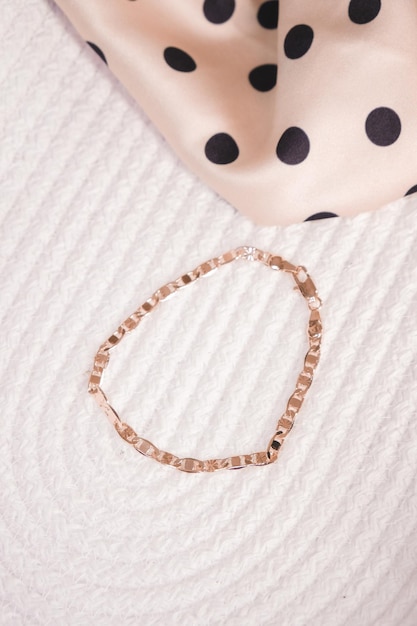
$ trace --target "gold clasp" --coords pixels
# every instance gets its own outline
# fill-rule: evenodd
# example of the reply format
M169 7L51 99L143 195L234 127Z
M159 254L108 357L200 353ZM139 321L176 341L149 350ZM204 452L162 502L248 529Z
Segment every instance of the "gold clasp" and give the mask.
M296 271L293 275L294 279L296 283L297 287L303 296L307 301L308 305L311 310L320 309L322 302L317 293L315 285L313 281L307 272L306 268L302 266L298 266Z

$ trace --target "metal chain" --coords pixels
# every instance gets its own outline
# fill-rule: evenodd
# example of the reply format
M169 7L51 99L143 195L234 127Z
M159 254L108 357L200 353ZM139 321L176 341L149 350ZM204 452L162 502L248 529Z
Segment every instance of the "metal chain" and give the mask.
M222 469L238 469L252 465L258 466L271 464L277 460L279 451L292 428L295 420L313 380L313 375L319 361L322 327L320 312L321 302L314 284L305 267L292 264L280 257L253 247L243 246L202 263L198 267L161 287L123 322L117 329L99 348L94 359L94 364L89 381L88 389L122 438L142 454L159 462L189 473L210 472ZM180 289L194 282L200 278L237 259L244 259L248 261L259 261L274 270L287 272L292 276L298 289L307 302L310 312L308 327L309 348L305 356L303 368L298 377L295 389L288 400L285 411L279 419L274 433L265 450L249 454L238 455L221 459L200 460L192 458L182 458L158 448L152 443L140 436L127 424L123 422L109 402L100 385L104 369L108 366L111 351L118 345L126 334L133 331L149 313L153 311L161 302Z

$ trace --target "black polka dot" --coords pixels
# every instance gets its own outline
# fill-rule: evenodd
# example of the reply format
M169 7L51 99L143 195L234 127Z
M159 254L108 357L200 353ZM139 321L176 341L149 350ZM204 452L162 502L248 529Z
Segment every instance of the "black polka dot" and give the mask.
M306 133L301 129L297 127L290 127L282 135L277 145L276 152L279 159L286 164L291 165L295 165L300 163L305 160L309 153L310 147L309 139Z
M277 65L273 64L266 64L257 67L252 70L249 74L249 80L252 86L259 91L264 92L268 91L274 88L276 84L277 80Z
M225 22L230 19L235 9L235 0L205 0L203 7L203 11L205 16L207 20L215 24L220 24Z
M334 213L330 212L319 212L310 216L303 221L310 221L323 219L327 218L338 217L338 215Z
M409 189L405 195L406 196L411 195L415 193L417 193L417 185L415 185Z
M314 35L313 29L307 25L302 24L293 27L286 35L284 43L284 50L287 57L291 59L297 59L303 56L309 49L313 41Z
M399 117L396 112L389 108L385 107L375 108L368 116L365 127L368 138L375 144L379 146L388 146L394 143L398 138L401 132L401 122Z
M183 72L193 72L196 68L196 64L193 58L188 54L184 51L178 48L174 47L167 47L164 51L164 56L165 60L170 67L178 71Z
M107 64L107 61L105 56L101 49L95 44L89 41L85 42L90 46L103 61Z
M261 26L267 29L276 29L278 24L278 19L279 7L278 0L268 0L262 4L259 8L257 16L258 21Z
M236 160L239 154L239 149L234 139L228 133L218 133L210 138L205 145L205 154L208 160L216 164L228 164Z
M351 21L357 24L365 24L370 22L376 18L380 11L381 7L381 0L351 0L349 4L349 10L348 8L349 17Z

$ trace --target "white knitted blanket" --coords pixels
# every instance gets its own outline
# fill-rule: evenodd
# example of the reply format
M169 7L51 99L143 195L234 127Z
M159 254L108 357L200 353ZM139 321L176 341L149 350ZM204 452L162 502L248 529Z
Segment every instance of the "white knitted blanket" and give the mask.
M373 213L277 228L259 228L238 214L183 167L118 82L74 32L51 1L3 2L1 28L1 312L2 318L0 468L0 621L1 625L145 626L416 626L417 482L417 199L411 196ZM309 269L323 300L324 346L316 378L276 465L193 476L141 457L118 437L87 392L88 374L96 348L153 290L211 257L244 243L269 250ZM115 351L103 387L122 418L159 446L178 454L206 458L262 449L293 388L306 346L306 306L286 278L259 266L237 262L169 300Z

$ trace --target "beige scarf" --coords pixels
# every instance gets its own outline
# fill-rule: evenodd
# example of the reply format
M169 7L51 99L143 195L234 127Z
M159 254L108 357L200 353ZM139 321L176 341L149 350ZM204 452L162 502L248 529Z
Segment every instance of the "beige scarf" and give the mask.
M285 224L334 215L352 215L377 208L417 189L417 0L267 0L56 0L84 39L122 81L182 159L197 175L243 213L261 224Z

